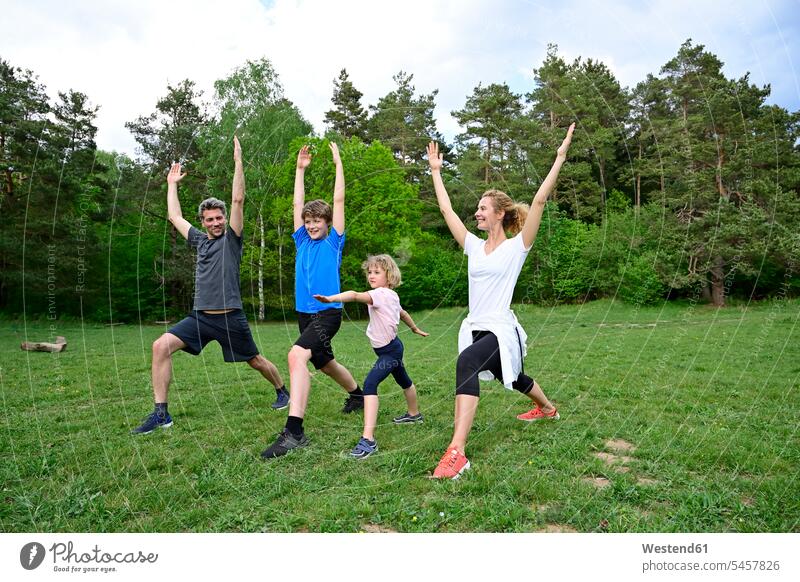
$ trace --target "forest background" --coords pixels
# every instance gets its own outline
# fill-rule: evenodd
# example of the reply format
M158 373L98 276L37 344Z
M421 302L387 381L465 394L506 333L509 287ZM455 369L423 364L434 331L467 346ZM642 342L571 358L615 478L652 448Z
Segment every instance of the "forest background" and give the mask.
M800 114L767 102L771 87L753 85L748 75L726 79L720 58L688 39L668 62L633 87L622 87L608 66L589 56L567 61L554 44L534 70L530 92L517 95L505 83L479 84L453 114L463 131L447 144L433 117L438 91L417 92L412 72L398 71L393 90L369 105L344 68L334 81L324 135L316 135L303 114L288 98L270 59L248 60L215 83L213 95L203 95L190 78L168 85L151 112L125 124L139 145L136 156L99 150L95 142L98 105L78 88L62 92L52 101L36 73L0 59L0 204L6 224L0 243L0 311L3 315L110 322L147 322L178 319L192 307L194 258L166 218L165 175L171 162L180 161L188 172L179 192L185 217L193 219L198 202L209 196L230 199L233 134L241 137L247 186L242 290L249 317L257 321L291 318L294 306L291 201L296 150L308 142L316 155L307 176L307 198L331 199L334 174L326 140L339 142L347 181L347 242L342 267L342 288L365 288L360 265L369 253L390 253L404 271L400 296L407 310L466 305L466 262L440 218L423 154L428 140L439 141L445 150L446 182L454 207L469 227L480 193L495 187L529 203L550 165L568 124L577 122L574 141L536 242L517 286L515 302L550 305L613 297L639 306L684 298L720 306L733 301L798 295L800 243Z

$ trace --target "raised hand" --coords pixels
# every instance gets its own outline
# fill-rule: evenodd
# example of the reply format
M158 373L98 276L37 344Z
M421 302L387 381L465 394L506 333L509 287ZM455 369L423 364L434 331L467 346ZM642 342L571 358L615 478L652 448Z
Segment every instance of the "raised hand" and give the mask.
M315 294L316 295L313 295L314 299L322 303L331 303L333 302L331 298L327 296Z
M428 160L431 170L435 171L441 169L443 164L443 154L439 154L439 148L438 143L431 141L428 146L427 149Z
M329 146L332 152L333 160L336 165L340 165L342 163L339 151L337 144L333 142L329 142Z
M242 152L240 143L237 136L235 134L233 139L234 145L234 162L242 162Z
M176 162L172 166L168 174L167 179L168 184L176 184L183 179L186 175L186 173L181 173L181 164Z
M571 143L572 137L575 127L574 121L569 127L566 136L557 151L557 155L562 158L565 158Z
M305 144L300 150L298 154L297 161L297 169L303 170L309 166L311 162L311 155L309 152L309 146Z

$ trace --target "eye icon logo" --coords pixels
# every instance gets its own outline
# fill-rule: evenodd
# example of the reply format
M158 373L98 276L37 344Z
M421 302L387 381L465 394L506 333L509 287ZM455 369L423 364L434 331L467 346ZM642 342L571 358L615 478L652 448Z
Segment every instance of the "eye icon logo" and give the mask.
M35 542L24 544L20 552L20 562L23 568L27 570L33 570L40 566L45 557L45 549L42 544Z

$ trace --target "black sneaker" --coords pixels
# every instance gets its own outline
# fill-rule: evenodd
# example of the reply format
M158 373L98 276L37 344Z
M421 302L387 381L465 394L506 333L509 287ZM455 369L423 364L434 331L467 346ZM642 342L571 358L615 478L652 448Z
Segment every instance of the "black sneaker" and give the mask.
M346 400L342 409L342 412L348 414L357 410L360 410L364 408L364 400L363 395L353 395L351 394Z
M281 389L277 391L276 398L275 402L271 406L272 409L277 410L281 410L287 408L289 404L290 400L290 395L287 389Z
M423 422L425 417L420 413L415 415L411 415L407 412L402 415L398 417L393 418L393 422L396 424L412 423Z
M149 416L145 418L141 425L131 431L131 435L141 435L148 434L159 428L167 428L172 426L173 422L171 417L168 412L163 416L159 416L156 412L152 412Z
M277 437L276 441L261 453L261 457L264 459L276 458L286 455L290 450L307 446L310 443L304 433L298 437L292 434L288 429L284 428Z

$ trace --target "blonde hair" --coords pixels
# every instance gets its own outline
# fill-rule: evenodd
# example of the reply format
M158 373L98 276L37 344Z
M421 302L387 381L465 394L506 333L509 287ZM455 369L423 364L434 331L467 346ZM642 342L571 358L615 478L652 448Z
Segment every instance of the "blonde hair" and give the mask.
M492 189L483 193L482 198L490 198L495 211L503 210L505 213L503 220L503 228L508 231L513 235L517 234L522 230L529 210L529 205L522 203L516 203L505 193L501 191Z
M387 280L387 286L391 289L398 287L402 284L401 272L397 264L391 256L384 254L378 255L369 255L367 259L361 264L362 268L366 273L371 265L375 265L379 266L386 272Z

